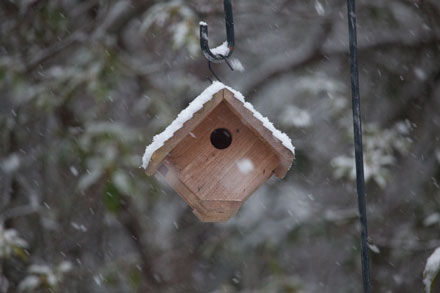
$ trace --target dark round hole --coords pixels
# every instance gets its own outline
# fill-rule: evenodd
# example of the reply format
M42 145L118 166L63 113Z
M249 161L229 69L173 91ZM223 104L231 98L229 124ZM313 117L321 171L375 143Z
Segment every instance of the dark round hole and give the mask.
M218 128L211 133L210 139L213 146L218 149L225 149L231 145L232 140L232 136L230 132L226 129L222 128Z

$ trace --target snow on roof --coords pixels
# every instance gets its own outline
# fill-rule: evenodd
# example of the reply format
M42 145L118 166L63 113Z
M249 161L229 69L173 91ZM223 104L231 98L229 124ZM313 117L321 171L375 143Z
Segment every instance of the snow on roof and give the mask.
M191 119L195 113L202 109L204 104L211 100L216 93L223 89L227 89L233 93L235 98L242 102L245 108L246 108L252 112L254 117L261 121L264 127L271 131L272 135L276 138L281 141L282 144L294 154L295 150L290 138L286 134L275 128L273 124L265 117L255 110L251 103L246 102L244 96L239 92L221 83L216 81L202 92L202 93L189 104L187 108L180 112L176 119L161 133L154 136L152 143L146 147L146 149L142 159L142 167L146 170L154 152L156 151L164 145L166 141L173 137L174 133L183 127L184 123Z

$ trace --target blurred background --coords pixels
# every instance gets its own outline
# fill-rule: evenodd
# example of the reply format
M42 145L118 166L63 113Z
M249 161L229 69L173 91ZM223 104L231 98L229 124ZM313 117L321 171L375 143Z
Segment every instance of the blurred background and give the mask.
M178 195L159 177L147 177L141 168L141 156L154 135L163 130L183 108L208 86L211 75L199 48L198 23L204 19L210 26L210 44L214 47L225 40L223 1L73 0L3 0L0 6L0 292L361 292L360 241L354 168L346 2L335 0L289 1L285 0L259 1L233 0L236 36L235 64L243 64L243 70L231 72L225 64L214 65L216 72L226 84L242 92L257 109L291 137L296 148L296 162L284 180L272 179L255 193L231 221L219 224L202 224ZM435 0L361 0L357 5L361 89L373 292L422 292L426 259L440 244L440 3Z

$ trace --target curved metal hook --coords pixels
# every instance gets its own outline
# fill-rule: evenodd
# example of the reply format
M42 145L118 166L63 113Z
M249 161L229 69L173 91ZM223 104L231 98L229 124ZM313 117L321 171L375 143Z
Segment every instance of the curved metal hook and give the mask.
M224 54L213 52L210 50L208 42L208 25L204 22L200 22L200 43L202 51L204 55L210 62L217 63L224 61L231 56L234 49L235 41L234 25L231 0L224 0L224 6L226 26L226 32L227 36L226 47L224 51Z

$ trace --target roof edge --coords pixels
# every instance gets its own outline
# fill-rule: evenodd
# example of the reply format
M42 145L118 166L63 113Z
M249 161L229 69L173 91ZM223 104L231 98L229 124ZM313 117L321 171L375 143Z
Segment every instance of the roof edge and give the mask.
M256 111L250 103L244 102L238 98L234 92L226 88L225 90L224 99L227 103L229 107L237 116L241 118L242 122L254 132L254 134L264 141L268 142L271 149L277 154L280 159L280 164L274 171L276 176L283 179L291 166L295 157L294 148L291 144L291 140L283 133L274 127L272 123L266 118ZM290 143L290 148L284 145Z
M142 160L143 162L142 167L145 168L148 175L153 175L162 161L167 155L190 132L224 100L226 100L231 109L244 118L247 125L260 137L268 141L274 150L280 157L281 162L280 167L275 170L275 175L281 178L283 178L292 165L295 154L295 149L292 144L290 139L286 134L275 128L273 124L265 117L260 114L249 102L246 102L244 96L239 92L219 82L214 82L189 104L165 130L153 138L153 142L147 146Z
M143 166L146 170L147 175L153 175L163 160L178 144L181 141L209 115L224 99L224 92L222 87L211 94L212 88L210 87L188 105L188 107L183 110L173 122L164 131L153 138L153 143L147 146L143 159ZM209 88L211 91L207 91Z

